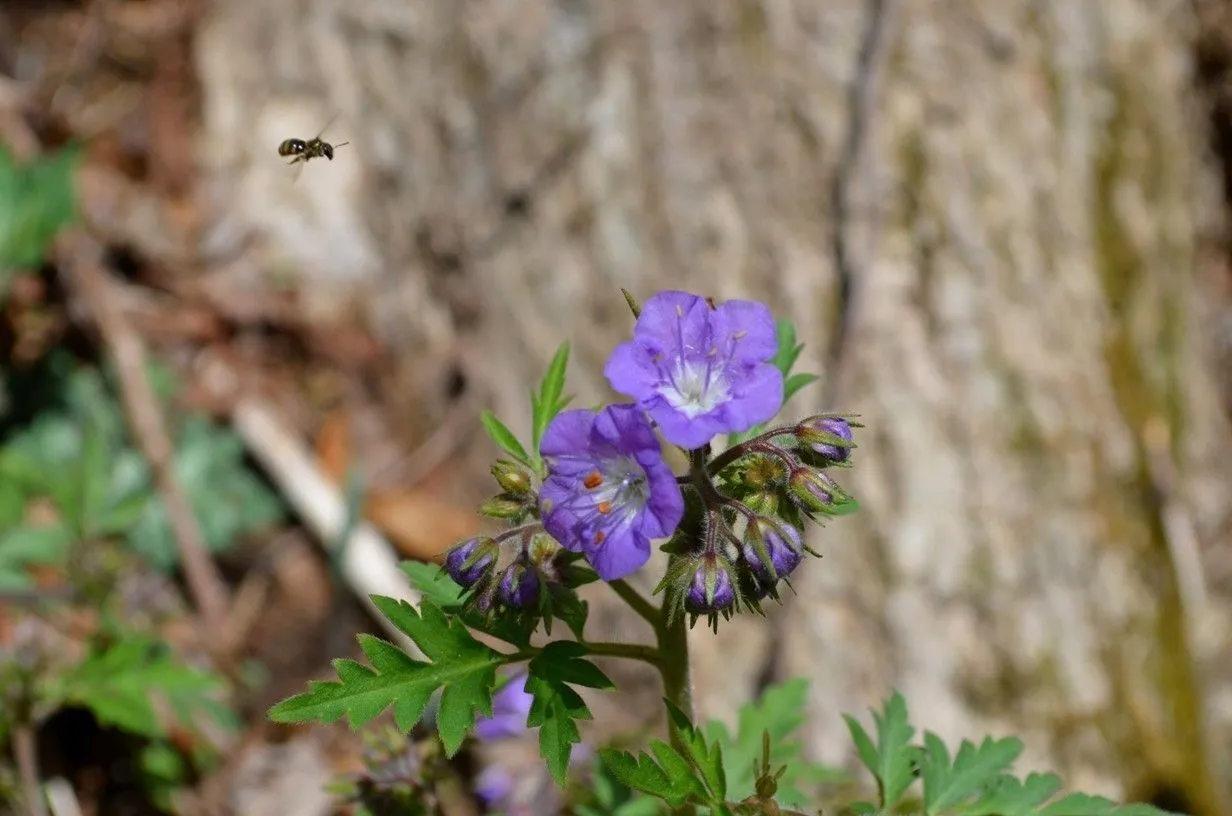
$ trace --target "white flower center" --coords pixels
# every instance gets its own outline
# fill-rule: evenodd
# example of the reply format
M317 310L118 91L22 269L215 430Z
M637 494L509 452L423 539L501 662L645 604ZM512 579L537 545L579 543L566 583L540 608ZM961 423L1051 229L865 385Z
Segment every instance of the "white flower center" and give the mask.
M690 419L710 412L731 398L728 384L721 374L721 370L712 365L712 354L704 361L677 360L671 375L657 390L672 407Z

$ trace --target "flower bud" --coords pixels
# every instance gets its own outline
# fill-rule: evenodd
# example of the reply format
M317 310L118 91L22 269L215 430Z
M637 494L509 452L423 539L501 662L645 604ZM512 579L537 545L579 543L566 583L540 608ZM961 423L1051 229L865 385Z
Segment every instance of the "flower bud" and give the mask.
M513 496L528 496L531 492L531 476L522 466L507 460L498 460L492 465L491 472L494 478L503 491Z
M788 486L793 496L800 505L810 512L831 512L843 495L841 488L825 474L815 469L806 467L795 470L790 477Z
M526 512L525 503L502 496L497 496L484 501L479 508L479 514L496 519L515 519L520 517Z
M741 551L742 559L761 583L772 585L795 570L803 558L803 545L801 532L787 523L766 518L761 518L751 525Z
M735 600L735 594L729 570L713 555L706 555L701 558L684 597L684 606L687 611L696 614L706 614L720 611L732 605Z
M828 461L836 463L844 462L849 458L853 437L851 426L844 418L823 416L806 420L798 425L795 432L796 437L813 451Z
M498 549L496 543L491 537L482 536L463 541L450 550L445 560L444 570L460 587L469 588L481 580L494 565Z
M510 607L518 609L528 608L538 602L540 591L540 581L538 573L526 560L520 559L507 567L502 577L497 590L500 600Z

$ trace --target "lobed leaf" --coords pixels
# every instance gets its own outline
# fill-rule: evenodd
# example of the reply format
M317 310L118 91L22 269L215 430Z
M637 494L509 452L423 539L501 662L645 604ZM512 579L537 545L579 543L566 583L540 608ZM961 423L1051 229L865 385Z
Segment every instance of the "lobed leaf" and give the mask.
M923 782L925 806L930 814L943 812L981 792L1007 771L1023 750L1022 742L1014 738L995 740L986 737L978 748L969 741L963 740L952 764L943 741L935 734L926 731L924 739L924 751L919 765Z
M848 715L844 716L861 761L877 779L881 796L881 804L885 809L894 807L914 780L912 769L918 750L909 744L914 730L909 724L906 703L901 693L896 690L885 703L882 713L872 712L877 732L876 745L859 723Z
M502 655L474 639L459 618L447 615L437 606L425 598L417 609L409 603L381 596L371 598L381 612L415 643L432 663L415 659L394 645L369 635L360 635L359 642L372 667L345 658L333 661L339 681L311 681L309 691L281 701L268 712L273 721L291 723L313 721L332 723L346 716L353 729L364 726L392 706L397 727L408 731L419 719L433 693L443 689L437 719L437 727L448 757L454 755L473 726L476 712L486 716L492 715L491 696L496 680L496 668L505 662Z

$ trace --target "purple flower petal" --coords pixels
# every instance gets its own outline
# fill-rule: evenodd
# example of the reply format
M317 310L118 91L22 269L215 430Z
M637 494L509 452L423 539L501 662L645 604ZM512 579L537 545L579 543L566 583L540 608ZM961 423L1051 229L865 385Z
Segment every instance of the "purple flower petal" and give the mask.
M703 298L686 292L665 291L647 300L635 326L633 339L616 348L605 367L605 375L614 389L629 396L653 418L666 440L689 449L701 447L718 434L743 431L772 418L783 404L783 374L769 362L777 351L777 333L772 314L765 305L751 301L733 300L712 309Z
M481 717L475 725L475 735L479 740L488 741L515 738L528 732L526 723L534 697L524 690L528 677L524 672L512 677L493 697L493 713L491 717Z
M650 556L650 539L671 535L683 514L683 498L673 473L663 461L659 442L642 412L632 405L614 405L600 411L574 410L559 414L546 430L540 447L549 471L540 492L540 511L545 530L571 551L582 552L601 578L608 581L619 579L641 567Z

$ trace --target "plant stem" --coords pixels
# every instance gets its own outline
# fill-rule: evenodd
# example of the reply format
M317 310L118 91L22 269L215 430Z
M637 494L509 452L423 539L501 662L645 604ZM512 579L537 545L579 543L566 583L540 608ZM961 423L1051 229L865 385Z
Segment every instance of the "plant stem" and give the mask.
M12 746L27 810L30 816L48 816L39 780L36 737L32 726L27 723L20 723L13 729Z
M660 661L658 648L642 644L633 644L610 642L588 642L583 643L593 655L640 660L659 668Z
M675 705L692 721L693 714L691 680L686 618L676 610L676 615L665 603L656 626L657 645L660 657L658 664L664 687L664 696ZM672 744L679 749L683 748L678 742L674 728L669 727ZM675 561L678 556L672 556L671 562Z
M609 582L609 586L640 616L657 629L660 622L660 610L623 579Z

